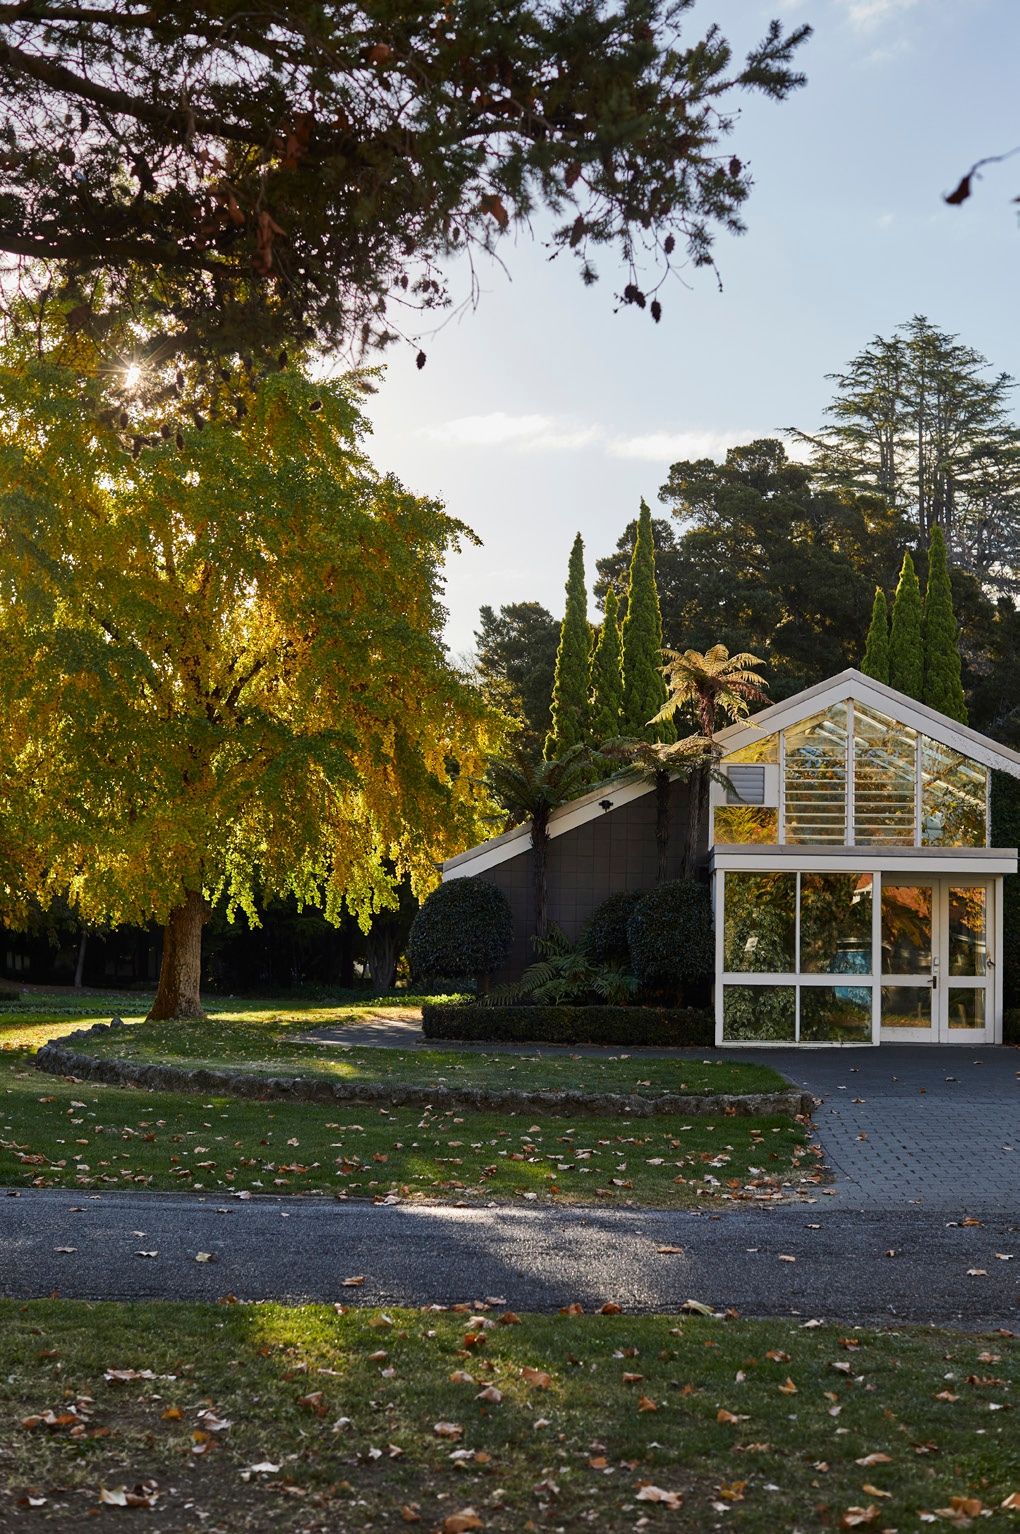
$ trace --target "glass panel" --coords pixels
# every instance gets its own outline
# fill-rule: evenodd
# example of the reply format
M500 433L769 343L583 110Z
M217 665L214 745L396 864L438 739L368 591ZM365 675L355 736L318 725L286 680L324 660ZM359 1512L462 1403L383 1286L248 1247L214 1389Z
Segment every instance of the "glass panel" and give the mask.
M854 716L855 762L854 766L855 842L864 845L914 845L916 829L916 732L888 717L855 703Z
M821 874L803 873L801 877L800 928L800 968L802 972L870 975L872 971L872 875Z
M727 985L724 989L724 1036L725 1040L768 1041L776 1040L791 1041L795 1040L795 988L791 986L773 986Z
M986 809L987 769L982 765L927 738L922 736L922 840L925 845L958 846L984 846L986 842Z
M968 988L954 987L949 989L948 1004L949 1029L983 1029L985 1025L985 987Z
M785 775L786 843L807 843L846 844L846 703L839 704L785 731Z
M891 885L882 883L882 940L883 974L914 974L931 973L932 887L916 885Z
M872 1037L872 993L870 987L815 987L801 986L800 991L800 1040L815 1042L870 1042Z
M732 844L764 843L775 845L778 840L778 810L774 808L727 806L716 808L714 812L714 839L715 843Z
M983 976L986 972L986 906L987 890L983 887L949 889L949 974L957 976Z
M779 874L726 873L724 890L724 970L731 972L785 973L794 971L796 874Z
M746 763L778 763L778 736L774 734L755 739L752 743L726 755L723 765Z
M931 1028L931 991L927 986L905 987L890 987L882 986L881 1024L883 1028L901 1027L908 1028Z

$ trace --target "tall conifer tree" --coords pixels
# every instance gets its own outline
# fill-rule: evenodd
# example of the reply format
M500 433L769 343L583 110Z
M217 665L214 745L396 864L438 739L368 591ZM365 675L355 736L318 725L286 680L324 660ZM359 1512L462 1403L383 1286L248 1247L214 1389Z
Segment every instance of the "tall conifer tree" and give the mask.
M655 576L655 556L650 509L642 498L635 543L630 566L627 611L622 631L623 673L623 698L621 714L621 732L626 736L647 741L669 741L675 739L675 730L668 720L653 726L649 724L667 700L667 690L661 670L662 626Z
M552 700L552 724L545 742L544 755L547 761L562 757L570 747L585 743L589 729L589 708L588 697L591 630L587 614L587 597L583 559L584 545L579 532L575 538L569 560L566 587L566 604L556 661Z
M923 645L924 665L923 702L960 723L967 723L968 715L961 679L961 664L944 535L940 526L935 526L929 548L929 566L925 597L923 623Z
M892 687L919 701L923 701L924 666L922 605L919 586L910 554L908 550L904 555L893 607L889 653L889 680Z
M888 609L885 595L880 586L876 588L871 621L867 637L865 652L860 668L864 674L888 685L890 678L889 631Z
M618 622L619 601L615 590L610 586L605 598L604 619L593 653L591 686L592 700L591 706L593 743L598 745L619 735L622 698L623 693L621 640Z

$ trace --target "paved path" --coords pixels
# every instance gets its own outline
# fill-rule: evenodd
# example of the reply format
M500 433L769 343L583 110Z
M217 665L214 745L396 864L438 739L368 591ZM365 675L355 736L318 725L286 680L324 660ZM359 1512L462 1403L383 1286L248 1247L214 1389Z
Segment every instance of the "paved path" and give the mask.
M126 1193L74 1197L65 1190L31 1190L0 1204L0 1292L23 1299L52 1293L69 1298L216 1300L230 1292L242 1299L322 1300L358 1304L441 1304L497 1298L517 1309L546 1311L577 1301L592 1309L611 1298L630 1311L673 1312L689 1298L748 1314L833 1318L849 1323L912 1321L979 1329L1020 1328L1020 1233L1016 1222L994 1217L975 1227L920 1210L898 1213L833 1209L832 1203L723 1214L636 1211L385 1207L269 1197L225 1206L190 1195ZM364 1287L344 1289L342 1279L365 1274ZM198 1251L214 1254L215 1262L197 1263ZM666 1245L683 1247L682 1254L656 1251Z

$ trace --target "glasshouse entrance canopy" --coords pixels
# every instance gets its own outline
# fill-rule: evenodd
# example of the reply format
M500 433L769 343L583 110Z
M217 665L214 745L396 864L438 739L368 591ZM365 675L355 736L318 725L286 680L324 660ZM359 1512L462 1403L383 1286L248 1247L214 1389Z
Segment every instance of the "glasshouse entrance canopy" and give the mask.
M723 1044L870 1044L888 1040L975 1043L1002 1039L1002 877L1017 872L1017 850L990 847L990 786L992 769L1020 777L1020 756L852 669L719 733L725 784L712 786L709 837L716 923L717 1041Z

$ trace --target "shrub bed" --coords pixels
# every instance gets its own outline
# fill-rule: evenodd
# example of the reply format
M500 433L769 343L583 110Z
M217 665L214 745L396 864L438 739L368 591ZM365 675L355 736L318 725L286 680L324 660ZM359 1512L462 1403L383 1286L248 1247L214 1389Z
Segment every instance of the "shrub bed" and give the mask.
M580 1043L638 1046L642 1045L710 1047L714 1042L714 1015L709 1009L598 1005L580 1006L565 1005L521 1006L499 1008L468 1004L432 1004L425 1002L422 1007L423 1031L427 1038L485 1041Z

